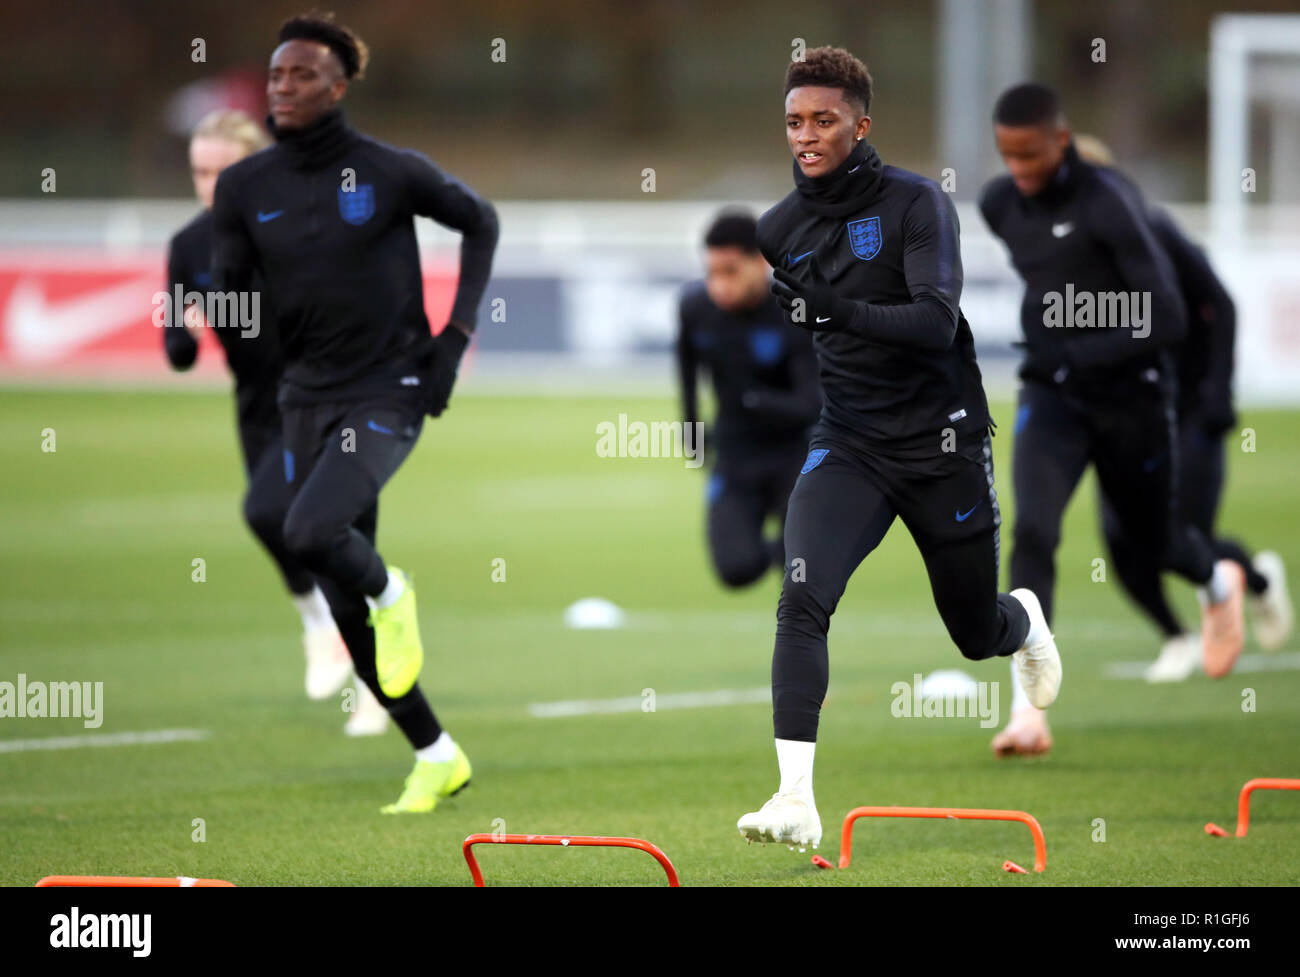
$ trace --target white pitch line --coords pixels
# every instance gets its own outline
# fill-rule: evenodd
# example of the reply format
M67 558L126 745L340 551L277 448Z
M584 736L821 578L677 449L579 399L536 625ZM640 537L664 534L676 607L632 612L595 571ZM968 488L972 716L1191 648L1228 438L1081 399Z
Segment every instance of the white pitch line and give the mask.
M1259 653L1242 655L1233 668L1232 673L1255 673L1275 671L1300 670L1300 652L1294 653ZM1142 679L1151 662L1112 662L1103 668L1103 676L1112 679Z
M745 690L724 690L657 695L654 700L654 711L747 704L771 704L771 687L764 686ZM641 712L645 701L641 695L599 700L576 700L529 704L528 713L537 718L553 718L599 714Z
M0 740L0 753L11 753L31 751L73 749L87 747L108 747L194 741L205 739L211 735L209 731L196 729L166 729L150 731L114 733L110 734L89 734L39 739L16 739Z

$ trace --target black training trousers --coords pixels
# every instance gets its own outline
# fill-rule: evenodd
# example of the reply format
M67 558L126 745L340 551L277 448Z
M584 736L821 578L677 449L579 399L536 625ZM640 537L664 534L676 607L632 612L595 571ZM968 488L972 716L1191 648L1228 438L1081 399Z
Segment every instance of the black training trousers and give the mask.
M994 489L990 439L984 431L956 442L951 452L936 450L907 459L852 446L819 427L811 438L809 454L789 500L785 530L786 571L778 611L772 675L775 738L814 742L829 675L827 641L830 619L852 573L883 538L896 516L900 517L919 548L927 570L936 607L954 643L966 658L976 660L1011 654L1023 645L1029 626L1028 614L1016 599L997 592L1000 514Z
M1214 531L1224 480L1224 437L1208 433L1194 413L1179 418L1178 455L1179 462L1177 496L1180 517L1209 539L1215 559L1231 559L1240 564L1247 575L1247 583L1252 592L1258 594L1266 589L1267 581L1256 571L1246 550L1234 540L1217 537ZM1164 637L1171 638L1184 633L1184 628L1168 602L1161 579L1161 568L1151 554L1133 543L1125 536L1115 507L1105 493L1098 494L1103 530L1119 580L1131 598L1156 624Z
M268 423L239 422L239 433L248 485L243 501L243 515L249 527L277 565L290 592L298 597L310 592L315 584L312 575L288 549L283 536L284 519L293 497L292 486L284 479L283 458L283 435L278 414Z
M1205 536L1179 518L1177 499L1179 457L1171 392L1157 375L1146 375L1123 384L1080 392L1027 379L1021 391L1015 429L1013 468L1016 510L1011 567L1011 586L1028 588L1038 596L1049 622L1052 618L1056 549L1059 544L1064 511L1089 462L1095 466L1101 490L1112 503L1118 525L1129 544L1150 555L1161 569L1171 570L1199 585L1210 581L1215 557Z
M381 594L387 579L387 567L375 548L379 492L413 449L423 424L423 406L412 397L391 396L379 399L282 407L284 431L283 476L293 489L293 500L285 516L283 532L289 551L316 575L350 654L357 674L383 704L416 750L431 744L442 731L418 685L397 700L385 696L377 680L374 634L365 597Z
M708 482L707 534L713 566L720 580L728 587L742 587L758 581L771 567L784 565L783 535L765 540L763 532L766 519L774 514L784 527L788 500L807 450L807 438L800 437L787 443L740 451L722 452Z

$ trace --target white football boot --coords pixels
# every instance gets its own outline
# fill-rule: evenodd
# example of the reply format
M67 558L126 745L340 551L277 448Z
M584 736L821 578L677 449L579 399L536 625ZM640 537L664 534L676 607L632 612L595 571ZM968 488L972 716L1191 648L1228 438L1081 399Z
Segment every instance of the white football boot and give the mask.
M1202 639L1200 634L1186 633L1168 639L1163 644L1158 657L1145 671L1144 676L1147 682L1152 684L1179 682L1184 681L1200 668L1203 657Z
M388 713L368 687L357 677L353 684L356 691L355 710L349 717L344 726L344 733L351 737L357 737L379 735L386 731L389 719Z
M822 827L812 794L802 791L777 792L756 812L747 813L738 820L737 827L747 842L772 843L786 843L792 850L797 846L801 852L809 847L818 848L822 837Z
M1294 611L1288 589L1285 566L1280 556L1271 550L1256 555L1253 561L1254 569L1268 581L1268 586L1263 595L1250 595L1248 601L1252 614L1252 623L1256 639L1262 648L1269 651L1274 651L1282 647L1291 633L1294 625Z
M350 656L341 636L333 625L307 629L302 637L307 664L305 679L306 693L310 699L319 701L330 698L339 693L352 674L352 664Z
M1030 618L1030 632L1039 634L1039 640L1031 644L1027 636L1025 644L1012 655L1020 682L1030 703L1038 709L1047 709L1057 697L1062 676L1062 665L1057 647L1046 621L1039 601L1032 591L1019 587L1009 594L1023 605Z

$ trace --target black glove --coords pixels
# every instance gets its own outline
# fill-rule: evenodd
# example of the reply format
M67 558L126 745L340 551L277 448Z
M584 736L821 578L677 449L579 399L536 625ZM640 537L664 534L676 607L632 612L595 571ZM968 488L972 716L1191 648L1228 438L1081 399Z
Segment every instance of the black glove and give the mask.
M1210 439L1218 439L1237 426L1237 418L1230 395L1209 394L1197 410L1197 418L1203 430Z
M426 408L428 415L437 418L446 409L452 388L456 379L459 364L470 338L458 327L448 323L438 335L432 339L426 375L427 379Z
M853 314L853 303L836 295L822 273L815 253L809 260L807 282L801 282L783 268L774 269L774 280L771 290L791 323L810 331L841 331L849 327ZM794 303L802 299L802 310Z

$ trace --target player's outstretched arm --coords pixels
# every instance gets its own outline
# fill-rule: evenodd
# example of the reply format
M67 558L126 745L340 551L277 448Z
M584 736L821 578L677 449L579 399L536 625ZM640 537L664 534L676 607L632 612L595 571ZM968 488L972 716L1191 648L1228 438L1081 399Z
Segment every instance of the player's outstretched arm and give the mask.
M1187 306L1188 341L1192 340L1196 331L1202 331L1208 353L1204 376L1199 379L1198 390L1188 392L1196 396L1201 418L1211 432L1218 435L1235 423L1232 399L1236 313L1233 300L1212 267L1204 250L1186 236L1166 211L1155 208L1149 214L1150 225L1157 239L1173 263L1177 281Z
M1115 264L1129 291L1150 295L1148 335L1136 341L1132 329L1096 329L1069 345L1071 365L1078 367L1107 366L1150 356L1154 352L1182 341L1187 333L1187 313L1172 264L1149 225L1145 206L1136 189L1121 183L1122 178L1113 172L1098 168L1098 186L1088 203L1087 228L1111 251Z
M444 173L426 157L413 151L404 152L413 212L430 218L462 234L459 276L450 321L468 335L475 328L477 311L488 282L499 237L499 221L493 206L460 181Z
M686 308L686 297L682 296L679 302L678 317L678 331L675 349L680 388L683 421L688 427L698 421L698 395L697 390L698 368L692 341L689 318Z
M438 417L446 407L455 381L460 360L476 326L477 310L486 289L499 236L499 223L495 209L460 181L443 173L426 157L416 151L405 151L402 155L407 175L412 211L461 233L460 265L456 292L448 323L432 341L430 385L427 410L430 415Z
M162 328L164 351L172 368L179 371L189 370L196 361L199 347L196 339L185 324L185 308L173 310L173 316L179 318ZM170 243L167 266L167 294L169 303L174 298L176 286L180 284L182 295L191 291L184 269L177 237L173 237Z

